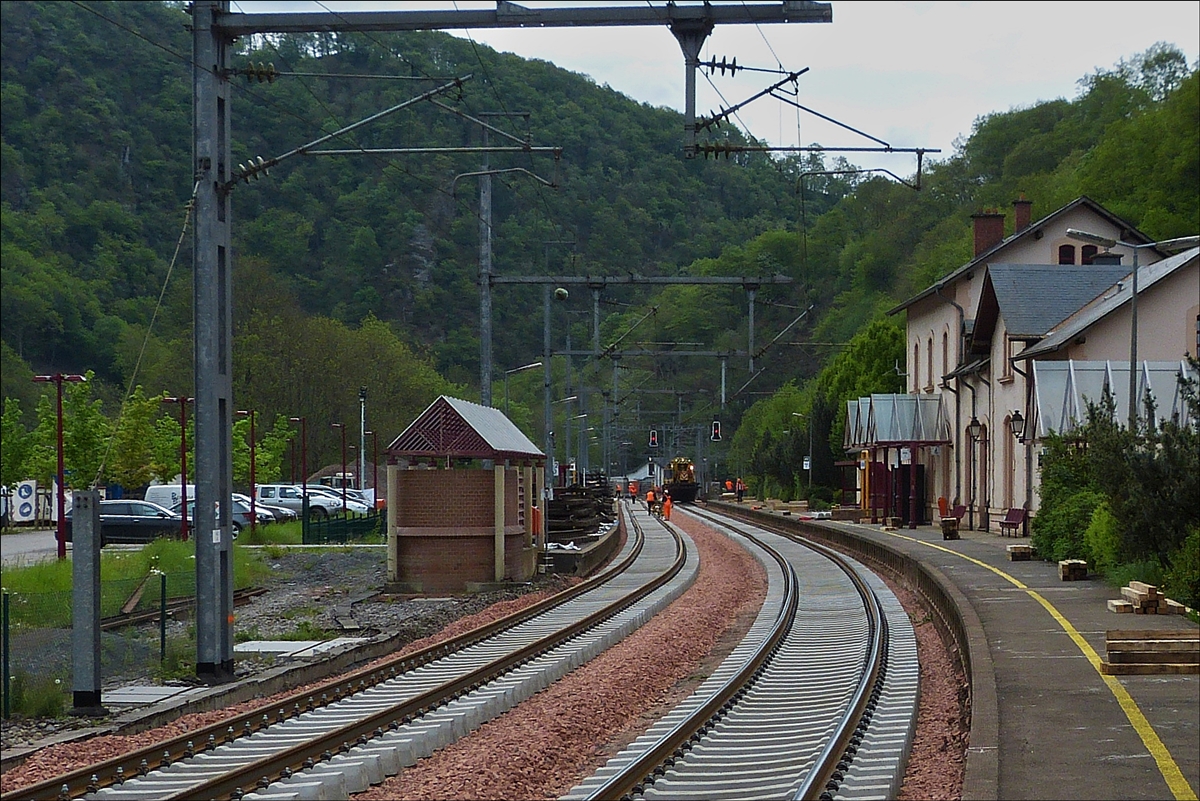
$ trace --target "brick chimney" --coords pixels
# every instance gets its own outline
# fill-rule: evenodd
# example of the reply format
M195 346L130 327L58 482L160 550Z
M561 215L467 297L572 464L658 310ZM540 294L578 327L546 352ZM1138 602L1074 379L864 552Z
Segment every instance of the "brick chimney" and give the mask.
M993 209L976 213L972 215L974 230L974 257L978 256L1003 240L1004 236L1004 215L997 210Z
M1014 233L1018 233L1028 227L1031 222L1032 201L1027 200L1022 193L1019 198L1013 201L1014 219Z

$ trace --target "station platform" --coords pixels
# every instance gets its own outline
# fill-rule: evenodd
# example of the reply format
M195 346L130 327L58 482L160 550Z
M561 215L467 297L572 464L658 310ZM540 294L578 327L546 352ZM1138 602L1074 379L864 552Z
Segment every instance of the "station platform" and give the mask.
M940 527L887 530L878 525L810 520L805 524L835 528L877 541L935 568L955 587L972 610L965 616L972 649L973 698L971 731L963 799L1196 799L1200 786L1200 675L1102 675L1107 630L1149 629L1196 632L1197 626L1184 616L1116 614L1107 610L1106 601L1121 597L1118 590L1097 577L1063 582L1058 564L1041 560L1009 561L1007 545L1031 541L984 531L961 530L959 540L944 540Z

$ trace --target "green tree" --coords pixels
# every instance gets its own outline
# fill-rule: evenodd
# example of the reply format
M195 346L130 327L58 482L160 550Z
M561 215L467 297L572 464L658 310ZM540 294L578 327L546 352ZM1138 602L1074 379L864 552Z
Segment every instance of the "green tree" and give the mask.
M3 402L3 413L0 419L0 487L11 487L28 477L26 473L26 464L31 438L21 419L22 415L19 401L14 398L5 398Z
M155 422L162 413L161 395L147 397L142 386L138 385L125 403L120 417L115 424L110 448L106 473L109 480L127 488L135 489L150 483L151 479L163 472L162 466L155 462Z

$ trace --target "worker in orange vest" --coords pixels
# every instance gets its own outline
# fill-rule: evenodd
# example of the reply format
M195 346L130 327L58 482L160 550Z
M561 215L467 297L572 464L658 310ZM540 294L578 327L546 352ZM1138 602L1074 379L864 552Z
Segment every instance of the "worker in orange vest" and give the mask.
M647 512L653 512L653 508L656 501L655 491L652 485L647 491L646 496Z
M669 521L671 516L672 506L673 506L671 497L668 492L665 496L663 503L663 513L664 519Z

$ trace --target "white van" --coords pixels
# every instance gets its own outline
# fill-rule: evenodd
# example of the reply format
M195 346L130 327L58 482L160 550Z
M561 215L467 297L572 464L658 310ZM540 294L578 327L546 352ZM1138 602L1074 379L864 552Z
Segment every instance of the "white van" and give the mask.
M144 500L158 504L168 509L174 509L182 499L182 484L167 484L165 485L152 485L146 488ZM188 484L186 489L189 501L194 501L196 497L196 489L194 484Z

